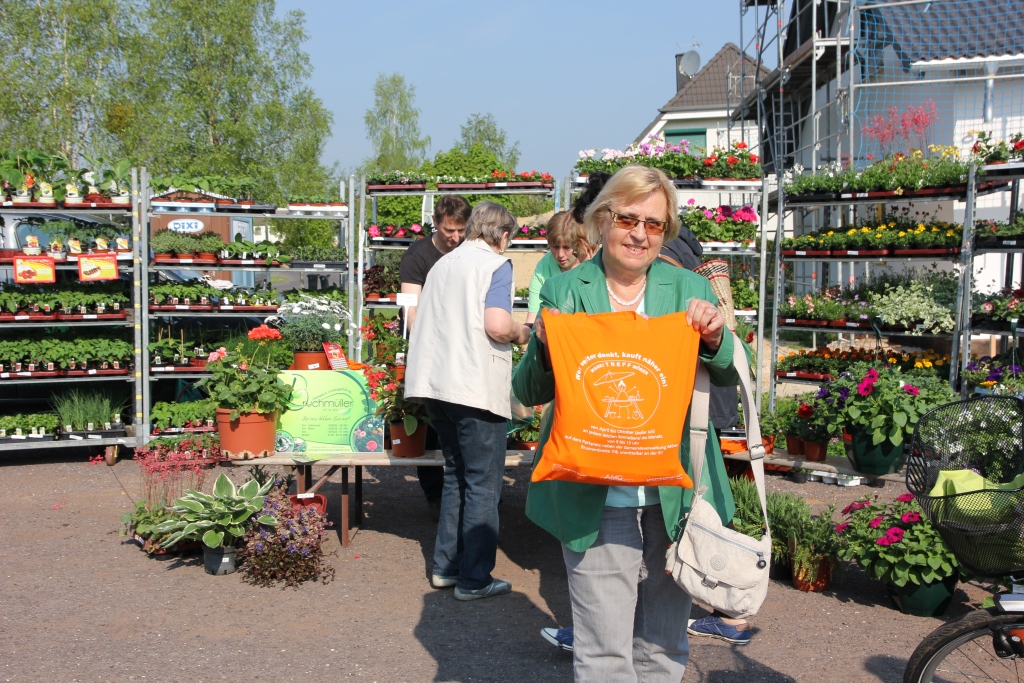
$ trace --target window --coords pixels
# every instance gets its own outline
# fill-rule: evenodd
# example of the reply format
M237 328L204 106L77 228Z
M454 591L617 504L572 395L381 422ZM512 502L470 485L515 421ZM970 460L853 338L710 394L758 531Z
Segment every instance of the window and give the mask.
M665 138L668 143L679 144L684 140L689 140L691 151L696 151L697 148L707 148L707 129L665 129L664 134Z

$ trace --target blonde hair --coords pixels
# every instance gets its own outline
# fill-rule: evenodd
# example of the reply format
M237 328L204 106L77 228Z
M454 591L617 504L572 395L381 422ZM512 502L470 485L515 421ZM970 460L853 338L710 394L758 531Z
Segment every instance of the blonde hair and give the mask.
M592 204L587 208L584 218L587 229L600 233L600 220L613 204L621 206L630 204L658 191L662 191L667 203L667 222L663 241L668 242L676 238L680 231L680 223L678 215L678 203L674 185L661 170L633 164L625 167L614 174L607 182Z
M571 213L567 211L563 211L554 214L548 222L546 228L546 237L549 248L560 244L571 244L571 228L570 224L575 222L571 218Z

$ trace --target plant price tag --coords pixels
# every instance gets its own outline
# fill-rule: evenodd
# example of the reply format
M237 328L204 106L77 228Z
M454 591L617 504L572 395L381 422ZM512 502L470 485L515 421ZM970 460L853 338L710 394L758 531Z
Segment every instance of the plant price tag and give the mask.
M299 499L309 499L313 498L315 494L313 493L300 493L295 496Z
M413 293L400 293L396 295L396 302L399 307L414 307L418 305L418 296Z

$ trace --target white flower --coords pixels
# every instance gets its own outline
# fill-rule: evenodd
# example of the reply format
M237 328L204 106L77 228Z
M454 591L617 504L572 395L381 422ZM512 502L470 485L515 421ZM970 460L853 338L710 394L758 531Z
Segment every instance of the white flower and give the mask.
M330 325L327 323L322 323L322 328L325 329L330 329Z
M334 323L334 331L337 332L341 332L341 323Z

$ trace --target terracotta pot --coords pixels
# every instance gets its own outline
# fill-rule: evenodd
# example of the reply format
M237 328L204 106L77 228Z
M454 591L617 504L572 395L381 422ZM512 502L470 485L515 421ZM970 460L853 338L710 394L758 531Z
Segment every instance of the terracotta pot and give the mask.
M773 435L768 437L762 436L762 442L764 446L766 454L772 454L774 450L775 438L777 438Z
M804 453L803 441L792 435L786 435L786 448L789 455L803 455Z
M199 260L212 261L216 261L217 257L215 253L209 252L198 252L197 256Z
M312 507L323 517L327 517L327 498L321 494L313 494L312 497L301 498L296 494L291 494L289 499L293 508Z
M827 443L818 443L807 441L803 441L803 450L806 459L810 461L825 461L827 450Z
M532 442L515 441L513 444L513 448L516 450L532 451L536 451L538 446L538 442Z
M366 295L365 299L367 300L365 301L379 301L381 297L382 296L378 293L371 293Z
M388 369L393 371L395 376L395 381L400 382L404 381L405 374L406 370L406 366L402 365L389 365Z
M221 442L221 449L223 457L230 460L240 460L267 457L274 454L276 437L277 413L266 414L254 413L240 414L237 420L230 420L231 409L217 408L216 412L218 431Z
M325 352L321 351L310 352L302 351L295 351L292 365L288 367L291 370L329 370L330 366Z
M794 587L799 590L813 592L818 592L826 590L830 587L832 570L832 560L829 558L819 558L816 579L813 583L807 580L808 573L805 567L798 568L794 566L792 572L792 580Z
M411 435L407 434L402 422L391 422L390 426L392 443L392 453L395 457L406 458L413 458L422 456L425 450L426 426L422 421L415 432Z

